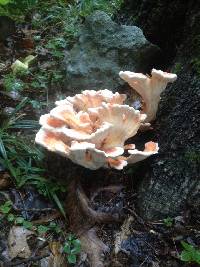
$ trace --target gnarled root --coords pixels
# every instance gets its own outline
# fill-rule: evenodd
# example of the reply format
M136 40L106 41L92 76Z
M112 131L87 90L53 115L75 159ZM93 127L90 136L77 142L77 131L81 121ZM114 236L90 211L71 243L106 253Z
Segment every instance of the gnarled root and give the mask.
M120 214L111 214L103 212L96 211L90 207L88 198L87 197L83 190L83 188L79 186L77 189L77 197L80 204L80 206L83 212L89 219L95 223L107 223L120 220L119 215ZM94 200L94 195L97 195L99 192L104 191L112 191L112 188L110 187L104 187L106 188L101 188L101 189L96 191L93 195L92 200Z
M67 199L67 211L69 215L71 230L78 236L80 240L82 245L82 249L88 256L90 263L90 267L103 267L104 265L102 261L102 255L109 250L107 246L97 237L96 233L96 229L95 225L99 223L107 223L120 221L119 214L112 214L104 212L100 212L93 209L90 204L90 201L85 193L80 181L75 180L70 184ZM122 187L115 186L111 187L101 188L96 191L93 195L92 200L97 196L99 192L105 191L109 190L116 193L122 189Z
M81 233L80 240L82 245L82 249L88 256L90 261L90 265L93 267L103 267L104 265L102 261L102 254L106 252L109 252L109 248L97 237L95 228L92 228L87 231L85 231L82 235Z

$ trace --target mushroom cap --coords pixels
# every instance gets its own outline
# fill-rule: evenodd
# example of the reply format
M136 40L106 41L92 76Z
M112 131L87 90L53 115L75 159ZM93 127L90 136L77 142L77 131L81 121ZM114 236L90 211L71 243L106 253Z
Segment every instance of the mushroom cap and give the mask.
M139 95L141 95L143 101L142 112L146 114L147 116L145 123L151 122L151 121L155 119L157 111L161 93L165 90L166 87L169 82L173 82L177 79L177 75L175 74L164 72L160 70L152 69L151 73L151 77L138 73L127 71L120 71L119 76L124 80L135 90L136 90Z

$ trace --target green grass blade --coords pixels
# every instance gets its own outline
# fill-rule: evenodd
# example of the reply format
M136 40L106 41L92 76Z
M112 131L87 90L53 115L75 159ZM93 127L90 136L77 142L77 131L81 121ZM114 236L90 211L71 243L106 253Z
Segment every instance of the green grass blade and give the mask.
M39 128L39 124L38 121L32 120L19 120L21 121L14 122L10 128L21 129L37 129Z
M66 214L64 210L63 206L59 199L55 193L51 193L51 195L53 199L58 207L63 216L66 218Z
M9 158L7 157L7 153L2 139L0 136L0 152L5 160L6 159Z
M28 97L24 97L22 100L16 107L12 113L11 116L15 116L18 111L20 110L28 103L29 99Z

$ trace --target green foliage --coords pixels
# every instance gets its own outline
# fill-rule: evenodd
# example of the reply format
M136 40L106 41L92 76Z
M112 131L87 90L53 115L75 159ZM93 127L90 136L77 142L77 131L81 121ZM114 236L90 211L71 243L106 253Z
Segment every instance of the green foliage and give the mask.
M26 220L22 217L18 217L12 213L10 213L12 209L12 202L9 200L7 201L3 204L0 207L0 212L4 214L6 217L6 218L8 221L9 222L21 225L25 228L27 229L31 229L33 228L33 224L29 221Z
M46 46L50 51L53 57L54 56L56 58L62 58L64 55L63 51L62 51L65 47L66 49L66 40L62 37L55 37L57 38L53 38L49 40Z
M46 106L46 103L39 101L35 100L31 100L29 101L32 106L33 109L40 109L44 106Z
M71 234L70 234L67 239L63 247L63 252L67 254L67 259L70 264L75 264L77 260L77 255L80 253L81 249L81 245L79 240L75 238L75 236Z
M49 73L47 73L49 72L45 73L42 71L37 72L39 73L35 73L33 81L30 83L31 87L35 89L46 89L48 86Z
M200 264L200 250L195 248L194 246L190 244L183 241L182 240L181 244L184 249L181 253L180 258L182 261L191 263L193 262L199 264Z
M9 214L8 214L7 218L8 222L14 222L15 220L15 215L11 213Z
M29 98L24 98L16 107L8 119L4 120L1 126L0 131L0 162L10 173L12 178L17 187L20 187L28 183L36 186L40 193L54 201L64 216L65 214L62 204L58 198L59 193L65 191L65 188L56 182L55 183L50 180L45 178L45 171L42 164L44 156L41 150L39 149L29 140L26 141L18 136L14 131L30 129L38 129L39 125L37 121L29 120L22 120L22 115L18 112L29 102Z
M176 63L175 64L173 68L173 71L172 72L177 74L181 71L182 65L182 64L178 62Z
M38 0L0 0L0 16L7 16L17 21L23 21L25 17L26 14L34 7L35 7L38 2Z
M191 163L199 164L200 162L200 153L199 151L195 151L194 150L190 151L187 151L185 154L185 159Z
M34 18L33 25L36 28L40 27L41 23L47 27L57 25L59 25L60 33L64 32L64 35L66 39L68 44L73 41L77 36L78 32L84 18L92 14L94 11L99 10L106 12L108 15L112 16L120 7L124 0L113 0L109 1L105 0L76 0L71 4L67 4L61 1L57 4L53 4L49 2L47 3L43 3L38 5L39 11L41 15Z
M30 221L26 220L22 217L16 217L15 220L15 224L21 225L22 226L26 229L32 230L33 229L33 225Z
M22 91L24 89L24 85L23 81L22 81L16 77L13 73L9 73L5 75L3 81L3 85L4 87L7 92L16 91Z
M0 5L6 5L11 2L13 1L11 0L0 0Z
M62 232L62 228L61 230L60 226L53 222L49 222L51 223L47 225L42 225L34 226L32 222L28 220L25 220L22 216L18 216L12 213L11 214L12 208L12 202L9 200L0 206L0 213L1 213L7 217L4 218L6 218L8 222L13 223L16 225L18 225L22 226L27 229L32 230L36 230L39 235L43 235L47 233L47 232L51 232L56 234L60 234Z
M37 227L37 231L39 235L43 235L47 233L48 232L52 232L58 234L59 234L63 231L62 230L59 225L58 225L55 223L52 222L48 225L40 225Z
M83 1L78 1L77 6L79 13L80 16L85 17L89 15L96 10L101 10L105 12L109 15L112 16L120 7L123 2L122 0L109 0L111 1L103 0L81 0Z
M165 226L170 227L172 227L173 223L173 219L170 217L168 217L163 220L163 221L165 225Z
M197 57L193 59L192 58L191 63L192 65L194 70L196 71L199 76L200 74L200 58Z
M33 180L31 177L26 179L26 183L29 179L30 180L29 183L35 185L39 192L40 193L47 197L51 199L55 202L63 216L66 217L65 210L64 212L63 206L58 197L58 196L60 192L65 192L66 190L64 186L60 185L57 181L53 182L52 180L48 180L45 178L41 176L35 176Z
M26 16L32 19L31 24L32 28L38 31L33 38L37 47L35 51L38 57L38 65L36 64L23 73L14 70L3 76L3 84L4 88L7 92L16 91L24 93L26 88L29 93L37 91L39 93L46 94L47 100L49 91L56 87L62 89L65 73L62 68L65 50L69 48L76 40L80 28L85 18L96 10L101 10L112 16L120 7L123 1L121 0L89 0L59 1L53 0L49 1L27 0L0 0L3 5L0 5L0 15L8 16L18 21L23 21ZM6 167L10 174L16 186L21 187L28 183L33 185L37 188L39 192L53 200L59 208L63 215L65 214L62 204L59 199L58 195L66 189L62 186L48 178L44 178L46 174L42 163L44 156L41 150L36 147L31 139L26 138L23 132L28 129L29 133L38 128L38 122L24 119L20 111L26 104L35 109L41 108L46 104L41 102L39 99L24 99L16 108L9 118L1 122L0 137L0 163ZM9 215L9 221L14 220L14 215ZM45 54L45 63L43 56ZM22 134L24 137L20 138ZM73 254L71 261L73 261Z
M4 214L7 214L11 211L12 207L12 202L9 200L7 201L3 204L0 206L0 212Z

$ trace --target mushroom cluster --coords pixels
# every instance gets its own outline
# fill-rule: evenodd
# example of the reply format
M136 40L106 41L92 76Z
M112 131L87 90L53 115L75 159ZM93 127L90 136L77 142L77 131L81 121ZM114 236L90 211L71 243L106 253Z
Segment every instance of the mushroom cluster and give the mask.
M36 142L51 151L58 153L80 165L93 170L103 167L111 167L120 170L128 164L136 163L158 152L158 144L151 141L145 144L144 152L136 149L134 144L125 144L125 141L135 135L146 118L146 115L128 105L123 104L127 95L117 93L113 93L106 89L101 91L88 90L84 91L80 94L56 102L56 107L51 110L49 114L42 115L40 119L41 128L36 136Z

